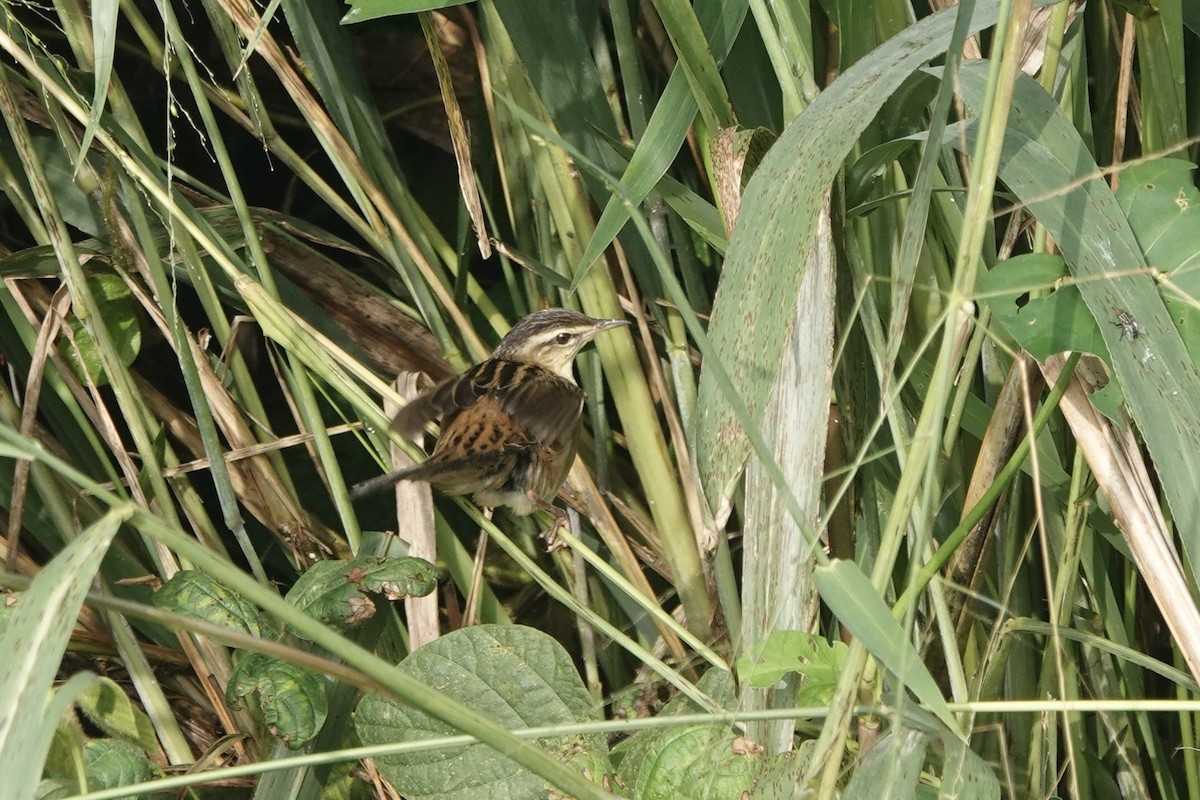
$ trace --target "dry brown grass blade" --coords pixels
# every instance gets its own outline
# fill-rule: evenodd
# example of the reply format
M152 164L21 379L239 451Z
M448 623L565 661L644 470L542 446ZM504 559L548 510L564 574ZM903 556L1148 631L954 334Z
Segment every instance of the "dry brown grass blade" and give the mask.
M146 502L137 480L138 470L121 438L119 430L96 386L89 382L85 387L55 348L47 348L43 355L53 360L60 375L77 401L89 416L110 449L133 493L140 502ZM9 284L14 297L30 325L36 328L40 327L52 304L52 296L46 286L37 281L22 281ZM60 331L68 341L73 341L67 326Z
M433 62L445 111L457 167L460 192L476 233L478 248L483 259L491 258L492 248L479 194L475 181L470 139L454 87L449 67L442 48L444 32L453 27L439 13L423 12L418 15Z
M378 215L372 221L373 226L394 236L419 270L425 283L436 297L445 312L473 352L481 354L487 351L465 314L459 307L431 265L423 257L412 236L384 193L300 74L268 31L256 39L257 53L274 73L304 116L311 131L319 137L333 159L351 172L351 179L366 193ZM230 0L221 6L248 39L253 38L259 25L259 14L248 4Z
M22 435L29 436L34 430L46 363L59 333L60 328L70 305L70 296L65 287L60 286L49 306L38 329L38 336L32 353L30 374L26 378L20 430ZM20 552L19 540L24 514L24 506L28 485L31 462L20 458L15 462L12 483L12 494L6 535L8 552L15 554Z
M1040 373L1033 370L1035 363L1027 354L1021 354L1011 367L998 395L979 451L962 506L965 517L992 485L1014 451L1025 429L1025 398L1037 396L1043 385ZM995 509L993 508L973 529L956 552L948 567L948 573L955 584L976 588L981 575L978 569L985 559L986 535L990 529ZM964 618L959 620L960 629L964 622Z
M573 495L572 502L593 526L619 565L623 574L643 596L649 604L658 605L658 600L642 569L642 565L615 519L603 493L581 459L577 458L568 477L568 485ZM656 626L668 652L681 664L686 662L683 644L672 630L655 620Z
M281 482L274 467L258 447L259 455L228 461L230 480L239 500L255 519L259 520L285 547L289 553L309 553L312 548L306 541L315 544L328 556L347 558L351 555L349 546L341 536L300 507ZM148 408L167 426L176 442L186 450L190 458L202 457L205 452L194 418L183 411L149 380L136 374L137 385ZM222 390L221 394L210 392L208 398L219 428L235 450L258 445L249 427L236 412L236 403ZM302 569L309 563L307 558L296 565Z
M1141 575L1146 582L1193 676L1200 679L1200 614L1192 595L1144 459L1129 427L1119 428L1096 410L1087 395L1099 385L1099 380L1084 377L1082 368L1077 370L1060 406L1110 507L1115 522L1124 535ZM1047 382L1054 384L1066 357L1054 356L1042 367Z
M409 546L409 555L436 562L437 554L434 510L431 486L422 482L400 481L394 487L397 533ZM422 597L406 597L404 602L408 627L410 648L414 650L439 637L439 597L436 592ZM406 374L397 379L395 386L398 394L408 402L419 394L417 374ZM403 448L393 444L391 451L393 467L399 469L415 463ZM384 409L389 418L399 410L395 404L385 401Z
M403 312L377 288L318 251L269 226L260 226L263 247L270 255L272 266L294 283L335 322L384 375L396 375L405 372L423 372L436 382L451 376L455 372L442 354L437 342L426 327Z
M305 540L313 541L327 554L346 559L352 554L345 538L303 509L266 455L256 455L230 464L229 474L237 495L251 513L260 521L293 553L310 553ZM233 397L213 370L209 358L193 337L187 339L190 351L187 355L195 364L214 420L225 439L229 450L247 450L260 444L253 425L244 415L242 405ZM188 451L189 457L194 459L207 455L194 418L180 408L160 390L154 381L133 373L145 403ZM149 319L155 324L166 342L172 339L168 324L157 304L132 280L126 280L128 285ZM302 569L307 562L301 562L296 565Z

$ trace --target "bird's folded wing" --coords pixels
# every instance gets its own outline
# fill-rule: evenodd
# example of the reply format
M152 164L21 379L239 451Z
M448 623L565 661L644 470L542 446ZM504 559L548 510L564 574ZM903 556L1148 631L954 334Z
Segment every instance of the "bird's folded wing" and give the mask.
M492 359L475 366L461 374L445 380L422 393L399 411L391 423L392 428L411 440L430 420L441 420L471 406L494 385L502 379L511 380L520 365L516 362Z
M532 441L550 446L559 446L571 440L579 423L586 395L577 385L545 370L534 367L539 373L535 379L515 382L498 393L501 409L510 415L518 425L524 428Z
M547 444L563 443L572 437L581 415L586 394L574 383L534 365L502 358L493 358L441 383L422 394L399 411L391 426L410 439L429 421L435 419L446 420L472 407L482 396L494 396L500 400L500 408L527 432L530 440Z

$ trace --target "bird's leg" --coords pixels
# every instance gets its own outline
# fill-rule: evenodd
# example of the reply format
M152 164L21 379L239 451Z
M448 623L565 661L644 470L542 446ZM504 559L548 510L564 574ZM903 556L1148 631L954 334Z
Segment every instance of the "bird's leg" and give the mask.
M547 552L553 552L564 547L566 544L558 539L558 531L565 529L569 529L569 519L566 511L560 508L551 505L549 508L554 515L554 520L550 528L539 535L545 540Z
M470 626L478 624L477 615L483 583L483 573L489 536L481 529L474 560L470 586L463 613L463 626ZM485 518L490 522L493 518L494 508L485 508L481 510Z
M558 531L569 528L569 519L567 511L539 498L532 489L527 494L537 507L549 512L553 515L554 520L550 528L538 534L540 538L545 540L547 552L553 552L564 547L564 543L558 540Z

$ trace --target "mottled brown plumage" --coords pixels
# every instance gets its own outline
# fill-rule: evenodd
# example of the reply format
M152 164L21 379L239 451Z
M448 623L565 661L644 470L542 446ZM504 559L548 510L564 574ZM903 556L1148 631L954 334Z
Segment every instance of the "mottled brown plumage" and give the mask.
M526 316L509 332L488 360L427 390L398 412L391 427L411 439L431 420L441 420L442 432L431 456L425 462L358 484L351 493L356 499L402 480L426 481L448 495L470 495L483 507L505 506L521 516L548 505L562 486L575 454L575 436L586 397L573 379L572 366L576 353L597 334L627 322L623 320L597 320L566 309L547 309Z

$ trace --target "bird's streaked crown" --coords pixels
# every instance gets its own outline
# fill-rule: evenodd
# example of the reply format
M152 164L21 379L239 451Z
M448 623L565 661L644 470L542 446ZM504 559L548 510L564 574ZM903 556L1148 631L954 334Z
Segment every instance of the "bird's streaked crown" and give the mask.
M530 362L571 380L571 363L579 350L601 331L628 323L624 320L598 320L568 309L551 308L529 314L513 327L493 353L493 357Z

